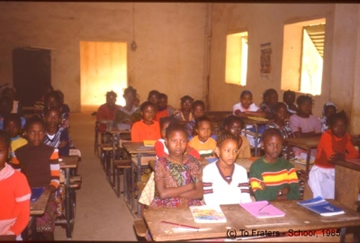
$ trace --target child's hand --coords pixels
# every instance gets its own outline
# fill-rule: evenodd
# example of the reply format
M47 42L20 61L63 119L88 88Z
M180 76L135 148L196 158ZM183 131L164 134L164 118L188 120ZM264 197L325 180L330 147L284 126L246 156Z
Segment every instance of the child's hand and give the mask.
M290 188L287 186L282 189L281 190L283 195L285 196L290 192Z
M266 190L266 184L263 182L261 182L260 185L262 189L262 190Z

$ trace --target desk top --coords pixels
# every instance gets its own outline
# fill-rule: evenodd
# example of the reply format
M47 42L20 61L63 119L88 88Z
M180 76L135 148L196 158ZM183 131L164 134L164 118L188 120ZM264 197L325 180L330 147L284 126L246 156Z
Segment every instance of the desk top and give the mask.
M329 200L334 205L339 206L345 210L346 214L329 217L323 217L307 209L297 205L296 201L274 201L270 203L287 214L283 217L279 217L263 219L259 219L253 216L239 205L222 205L221 207L227 219L227 223L214 223L204 224L195 223L189 208L178 208L150 209L144 210L144 218L152 236L155 241L165 241L218 238L226 238L228 229L236 229L238 238L241 236L239 229L243 229L251 235L253 229L255 234L258 232L271 231L285 232L302 230L310 230L336 228L355 226L360 226L360 215L354 211L345 207L333 200ZM199 227L200 229L196 231L195 230L179 232L172 231L177 226L161 223L162 220L175 223Z
M77 156L64 156L60 158L59 159L60 168L62 169L71 168L76 168L78 165L78 161L79 157Z
M49 189L45 189L38 199L38 200L35 201L30 203L30 215L33 216L38 216L44 214L50 195L50 191Z
M129 134L132 132L129 130L120 130L116 127L115 127L110 131L106 131L114 135L115 134Z
M320 136L315 136L317 137L301 138L290 138L284 139L285 142L291 145L305 149L317 148L318 143L319 145L320 140Z
M144 146L144 143L142 142L125 142L124 141L123 146L128 153L133 154L155 154L154 146Z
M344 167L358 171L360 171L360 159L352 160L355 162L353 163L345 160L329 161L329 162L335 165L343 166Z
M246 124L250 124L254 125L252 124L262 125L266 124L270 121L268 119L262 118L261 117L252 119L253 118L245 117L247 118L243 118L243 120Z

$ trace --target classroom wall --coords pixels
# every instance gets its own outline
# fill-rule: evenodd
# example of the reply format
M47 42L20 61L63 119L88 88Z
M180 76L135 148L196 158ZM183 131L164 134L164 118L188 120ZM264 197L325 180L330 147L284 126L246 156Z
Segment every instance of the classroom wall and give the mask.
M138 90L142 102L147 98L147 94L151 89L156 89L169 95L169 103L177 108L183 95L188 94L199 100L204 96L205 77L204 73L205 53L205 34L207 5L202 3L92 3L11 2L0 2L0 31L1 35L0 50L0 85L7 82L12 83L12 62L11 53L13 48L24 46L40 47L52 50L52 83L55 89L61 89L65 95L65 101L70 107L72 111L80 111L81 106L80 97L80 41L102 41L125 42L130 43L134 39L137 45L136 51L128 50L128 83Z

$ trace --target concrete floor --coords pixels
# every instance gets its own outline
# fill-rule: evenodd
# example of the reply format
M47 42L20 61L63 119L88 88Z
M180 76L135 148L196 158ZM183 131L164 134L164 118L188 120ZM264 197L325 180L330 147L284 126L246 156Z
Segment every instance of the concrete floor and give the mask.
M72 237L72 240L97 241L136 241L137 239L133 227L133 218L123 200L123 197L117 198L114 192L105 178L105 174L101 167L99 158L95 156L93 151L94 137L94 131L95 117L91 116L93 110L79 113L71 113L70 118L70 122L71 126L70 135L74 142L75 146L81 150L82 156L81 162L79 163L78 174L82 176L82 182L81 189L77 191L77 204L76 209L75 224ZM60 226L56 226L55 231L55 240L66 240L66 231Z

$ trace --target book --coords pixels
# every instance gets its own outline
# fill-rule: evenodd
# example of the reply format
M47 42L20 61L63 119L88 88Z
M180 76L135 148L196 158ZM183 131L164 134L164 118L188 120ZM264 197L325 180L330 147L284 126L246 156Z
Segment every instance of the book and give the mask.
M221 209L219 205L204 205L200 206L191 206L189 207L195 222L198 223L223 223L227 222L226 218Z
M145 140L143 141L144 145L144 146L149 147L153 147L155 144L156 140Z
M31 196L30 201L33 202L37 201L39 197L40 197L43 192L45 188L43 187L33 187L35 188L31 188Z
M265 200L261 201L258 201L246 203L240 203L240 206L244 208L246 210L251 214L257 218L266 218L281 217L285 216L285 212L282 211L277 208Z
M332 216L346 213L342 209L333 205L326 200L319 196L317 197L312 199L300 201L296 202L301 206L304 207L322 216Z

